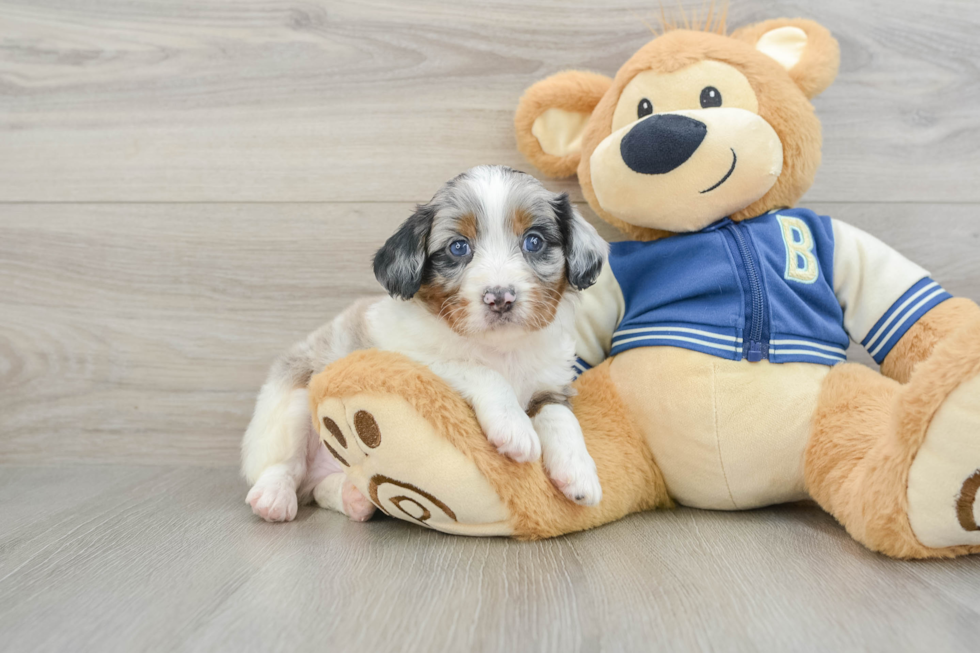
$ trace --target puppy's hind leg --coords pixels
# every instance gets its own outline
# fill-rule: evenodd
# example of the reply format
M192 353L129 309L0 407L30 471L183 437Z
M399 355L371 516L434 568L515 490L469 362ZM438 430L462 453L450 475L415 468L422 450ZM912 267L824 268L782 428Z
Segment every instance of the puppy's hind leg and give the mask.
M299 494L302 501L311 494L318 505L324 508L345 514L352 520L360 522L368 520L374 513L375 507L347 478L340 463L329 454L322 442L318 439L311 444L312 452L309 462L307 475Z
M313 431L308 406L308 394L305 388L290 389L269 381L261 390L254 415L243 440L243 473L253 485L246 498L254 513L268 521L289 521L296 517L299 502L297 492L307 473L310 442L311 438L319 439Z

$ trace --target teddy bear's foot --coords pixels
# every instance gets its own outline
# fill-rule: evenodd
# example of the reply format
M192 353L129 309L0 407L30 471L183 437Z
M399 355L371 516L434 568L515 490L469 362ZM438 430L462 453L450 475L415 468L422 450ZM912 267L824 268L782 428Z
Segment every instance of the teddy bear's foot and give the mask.
M814 499L846 527L849 533L871 549L899 558L935 558L980 553L979 511L976 499L980 478L980 319L968 323L938 344L929 357L917 364L909 381L904 385L857 364L835 365L824 382L805 459L806 487Z
M980 545L980 502L976 501L980 480L980 375L963 383L951 393L935 413L922 444L909 470L908 485L908 516L911 527L917 539L927 547L940 548L959 545Z
M512 531L507 508L476 466L439 431L440 423L427 420L400 395L382 391L345 391L336 384L327 384L337 395L327 395L321 390L315 391L313 411L322 440L329 451L344 468L344 473L327 477L314 492L317 502L332 508L339 502L344 513L354 520L363 521L370 517L376 507L390 516L445 532L468 535L509 535ZM474 420L471 426L478 441L489 448ZM341 485L325 486L334 476L344 478Z
M424 366L393 352L364 350L337 361L312 378L309 387L311 412L322 442L353 485L377 508L398 519L454 534L481 536L507 535L523 539L539 539L598 526L636 511L672 506L661 475L640 433L636 431L609 375L609 364L599 365L578 379L573 413L565 415L577 431L571 443L559 441L552 451L569 452L568 445L577 442L583 455L564 487L577 501L599 502L591 508L568 500L548 477L543 462L519 463L500 454L488 440L472 409L446 382ZM570 437L566 422L559 420L555 431L539 430L553 439ZM536 415L534 429L557 409L547 405ZM550 460L552 474L561 482L561 461Z

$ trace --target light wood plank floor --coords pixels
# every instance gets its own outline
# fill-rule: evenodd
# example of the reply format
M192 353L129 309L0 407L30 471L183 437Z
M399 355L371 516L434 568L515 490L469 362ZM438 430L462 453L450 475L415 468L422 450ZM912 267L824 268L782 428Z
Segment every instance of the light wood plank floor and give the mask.
M548 74L576 66L609 74L651 36L642 21L655 23L659 8L648 0L505 0L365 0L0 0L0 651L311 650L347 651L894 650L976 651L980 632L980 559L903 564L866 552L826 515L808 503L734 514L688 510L635 516L601 529L541 543L453 538L385 519L361 525L309 508L291 525L267 525L251 517L235 468L238 442L258 387L273 356L357 297L378 291L368 258L398 223L448 178L477 163L502 163L528 169L514 146L511 114L523 89ZM824 166L803 204L868 230L927 267L951 291L980 301L980 4L972 0L822 0L731 0L730 26L785 15L811 17L828 26L841 42L843 61L839 80L814 103L824 123ZM573 180L545 183L582 199Z
M85 469L10 467L0 479L0 524L0 649L15 651L191 650L196 651L649 651L714 650L737 651L975 651L980 632L976 598L980 575L980 558L907 564L883 559L854 543L822 510L800 504L737 514L680 509L669 513L637 515L598 530L533 544L447 536L387 518L360 525L323 510L303 509L295 523L274 526L244 517L240 481L231 469L120 465Z

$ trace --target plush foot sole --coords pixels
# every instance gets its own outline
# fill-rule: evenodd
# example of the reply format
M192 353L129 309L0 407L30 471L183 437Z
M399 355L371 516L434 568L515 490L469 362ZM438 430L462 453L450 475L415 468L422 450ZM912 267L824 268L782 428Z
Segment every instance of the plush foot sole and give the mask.
M925 439L909 471L908 484L909 521L916 538L925 546L939 548L960 545L980 545L980 503L976 500L980 485L980 377L976 377L960 385L951 393L932 419Z
M467 535L505 535L511 532L507 509L473 462L437 430L436 424L428 421L404 399L394 394L365 393L342 397L324 397L318 403L315 414L321 438L326 448L342 466L347 480L340 486L331 475L316 488L314 496L319 504L336 510L339 502L342 511L354 520L367 519L376 507L393 517L446 532ZM482 432L477 433L486 445Z

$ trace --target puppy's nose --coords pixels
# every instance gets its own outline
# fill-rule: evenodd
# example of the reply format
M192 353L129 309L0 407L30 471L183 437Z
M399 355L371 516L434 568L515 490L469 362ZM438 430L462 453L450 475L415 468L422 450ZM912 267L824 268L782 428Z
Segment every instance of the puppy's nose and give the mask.
M510 311L516 299L516 291L513 286L505 288L498 286L486 289L483 297L483 301L491 311L498 313L505 313Z
M707 128L704 123L686 116L674 114L655 114L637 123L621 140L621 156L629 169L642 174L663 174L673 171L689 159L698 148L706 136Z

